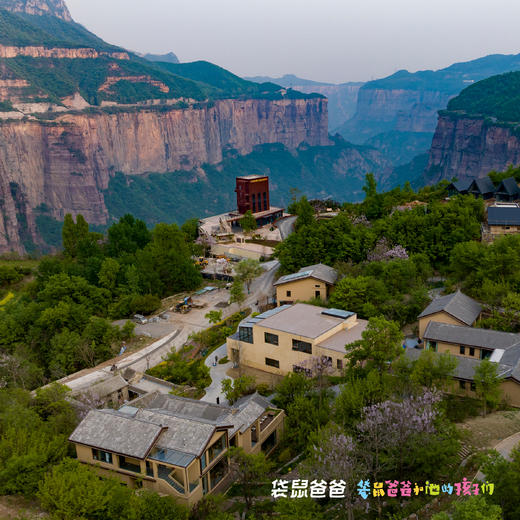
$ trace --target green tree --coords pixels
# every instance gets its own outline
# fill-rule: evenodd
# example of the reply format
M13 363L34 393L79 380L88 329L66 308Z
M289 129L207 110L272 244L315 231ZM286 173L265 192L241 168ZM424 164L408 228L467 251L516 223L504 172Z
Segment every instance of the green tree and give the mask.
M361 371L366 373L374 369L380 374L388 370L389 366L400 354L402 350L402 346L403 336L398 324L380 317L371 318L366 329L362 334L362 339L346 346L348 362L351 370L356 371Z
M114 479L100 479L94 471L75 460L65 459L62 463L52 468L39 485L38 497L43 507L51 512L53 518L60 520L85 520L98 519L110 517L108 514L114 493L123 489L118 481ZM130 500L131 490L125 489L126 499ZM126 517L125 513L121 511L121 517Z
M131 498L130 503L129 520L188 520L189 516L189 510L185 507L177 503L173 496L161 496L158 494L147 490L143 490L138 493L134 493Z
M255 390L255 384L256 382L254 378L250 376L241 376L233 380L228 378L227 378L222 381L221 385L222 391L231 405L241 397L253 393Z
M257 223L255 218L250 209L243 216L240 220L239 223L241 227L245 233L249 233L257 229Z
M109 257L104 259L99 272L98 276L100 285L114 294L116 290L118 275L120 271L121 267L119 263L114 259Z
M276 405L282 409L286 410L289 405L294 401L297 396L304 396L312 387L312 380L308 378L301 372L297 373L291 372L285 376L278 384L275 389L276 395L274 401Z
M424 350L419 357L414 363L410 377L411 381L420 386L429 388L431 389L435 387L441 390L447 390L448 385L452 379L451 378L457 366L458 362L456 358L448 353L438 354L429 350Z
M351 377L342 387L339 395L334 403L334 415L336 422L347 429L351 429L360 419L364 408L381 402L389 398L391 390L388 378L382 377L376 370L372 370L364 377Z
M127 214L122 217L119 221L111 226L108 230L108 239L106 247L107 254L112 257L118 258L125 254L134 254L139 250L144 249L151 239L151 234L142 220L136 219L131 215Z
M241 485L242 491L242 495L245 501L246 509L246 514L251 508L255 494L255 488L267 478L272 466L263 452L256 454L248 454L241 448L230 448L231 464L231 470L236 480L237 484Z
M303 196L299 200L292 203L288 208L288 212L298 217L296 221L295 228L297 231L302 229L304 227L313 225L316 221L314 215L314 210L312 206L308 201L307 197Z
M235 268L236 274L239 280L241 280L245 285L249 295L251 283L254 279L262 274L263 270L258 260L250 259L243 259Z
M489 504L483 496L473 496L455 504L451 515L444 513L440 513L433 516L431 520L502 520L502 510L500 506Z
M510 460L506 460L496 451L492 452L484 462L481 468L486 477L486 481L494 484L494 493L485 499L489 502L498 505L502 508L504 518L508 520L512 520L520 517L520 494L517 492L520 487L520 447L516 446L511 452L510 456Z
M324 518L324 513L321 507L315 500L308 498L297 499L281 498L276 500L274 508L276 515L276 519L281 520L319 520Z
M486 415L488 407L494 409L499 404L502 394L500 387L501 383L497 370L497 364L492 362L488 359L482 360L475 370L474 379L477 396L482 400L484 409L484 415Z
M230 304L237 303L241 311L242 306L246 299L246 295L244 291L244 287L242 281L237 277L233 282L230 291Z
M215 324L219 323L222 319L222 311L218 311L212 310L205 314L205 318L208 319L208 320L210 324Z

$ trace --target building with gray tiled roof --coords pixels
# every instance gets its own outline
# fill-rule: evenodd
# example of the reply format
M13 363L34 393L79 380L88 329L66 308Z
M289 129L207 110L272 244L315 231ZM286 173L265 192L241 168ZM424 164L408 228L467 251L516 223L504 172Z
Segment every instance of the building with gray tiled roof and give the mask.
M257 394L244 397L232 406L219 405L155 392L146 399L141 398L129 403L117 410L91 410L68 439L75 445L78 458L81 462L98 466L99 471L106 475L115 474L132 487L138 480L148 489L174 496L182 503L189 505L199 500L207 493L224 491L230 483L228 452L230 446L242 447L248 453L271 452L281 439L284 415L283 411L273 408L269 401Z
M280 305L291 303L298 301L308 301L314 298L318 298L324 300L328 299L337 281L338 277L337 271L333 268L323 264L317 264L301 268L298 272L280 277L274 284L276 288L277 300Z
M464 294L459 290L451 294L434 299L418 317L419 321L419 335L422 340L427 325L432 321L455 324L456 325L465 325L469 327L474 325L480 317L482 311L482 307L480 303Z

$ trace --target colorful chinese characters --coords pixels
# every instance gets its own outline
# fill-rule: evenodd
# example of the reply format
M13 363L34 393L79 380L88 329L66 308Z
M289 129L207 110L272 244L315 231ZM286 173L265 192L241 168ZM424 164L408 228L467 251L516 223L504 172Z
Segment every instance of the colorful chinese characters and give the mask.
M410 481L405 481L389 480L382 482L374 482L373 487L368 479L359 481L357 488L358 495L366 500L371 496L376 497L381 497L386 496L390 498L394 498L403 497L408 498L422 494L426 495L437 496L444 494L460 496L472 496L488 494L491 495L494 493L494 484L486 482L482 484L472 482L465 478L462 482L443 484L430 483L428 480L423 486L415 483L413 487Z
M493 495L495 484L486 482L482 484L472 482L465 478L462 482L439 484L427 481L422 485L408 481L388 480L371 484L370 480L360 480L357 485L357 494L366 501L369 497L408 498L420 495L438 496L442 494L461 496ZM322 480L305 480L301 479L289 480L280 479L272 482L272 489L271 496L275 498L313 498L317 499L322 498L340 499L347 497L347 483L342 480L333 480L329 482Z

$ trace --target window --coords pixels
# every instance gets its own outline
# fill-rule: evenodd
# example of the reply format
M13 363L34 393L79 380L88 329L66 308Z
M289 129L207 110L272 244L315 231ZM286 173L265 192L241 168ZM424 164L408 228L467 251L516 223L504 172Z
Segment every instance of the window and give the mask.
M432 351L435 352L437 351L437 342L433 341L428 341L427 344L427 348Z
M338 370L342 370L343 368L343 361L340 359L338 359L337 362L337 368Z
M239 340L253 344L253 331L252 327L240 327L239 330Z
M119 458L119 467L122 469L133 472L138 473L142 472L141 471L140 465L137 460L128 458L120 455Z
M214 460L225 450L227 446L226 439L226 435L222 435L208 450L209 463L210 463Z
M264 210L268 210L269 208L268 209L267 198L267 193L265 192L263 192L263 198L264 206Z
M469 349L469 354L470 356L474 356L475 354L475 348L471 347Z
M315 287L316 288L321 288L321 285L320 284L316 284Z
M476 391L476 384L473 382L471 382L470 387L471 391Z
M276 368L280 368L280 364L278 360L276 360L269 358L265 358L265 362L267 366L270 366Z
M459 381L459 385L460 389L466 389L466 382L464 381Z
M150 461L146 461L146 472L147 476L152 477L154 476L153 467L151 462Z
M461 355L465 355L465 348L464 346L460 346L459 349L460 356Z
M265 332L264 335L265 343L267 343L278 346L279 344L279 339L278 335L273 334Z
M481 350L480 353L480 357L482 360L490 358L492 354L492 351L488 350Z
M113 464L113 462L112 453L107 452L102 450L92 449L92 453L93 459L97 461L102 462L109 464Z
M309 354L312 354L312 344L310 343L294 339L292 341L292 350L302 352Z
M201 472L205 469L207 465L206 460L206 453L207 452L203 453L200 459L200 462Z
M287 297L291 297L292 294L291 291L286 291L286 295Z

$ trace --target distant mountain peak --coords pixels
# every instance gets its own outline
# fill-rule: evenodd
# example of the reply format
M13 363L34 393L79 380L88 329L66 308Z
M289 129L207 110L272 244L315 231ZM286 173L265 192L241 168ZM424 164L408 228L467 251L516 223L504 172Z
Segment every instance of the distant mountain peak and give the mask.
M68 22L72 22L72 18L64 0L0 0L0 9L4 9L16 13L23 13L40 16L47 15L54 16Z
M180 62L177 56L172 52L164 54L138 54L149 61L158 62L164 62L168 63L179 64Z

